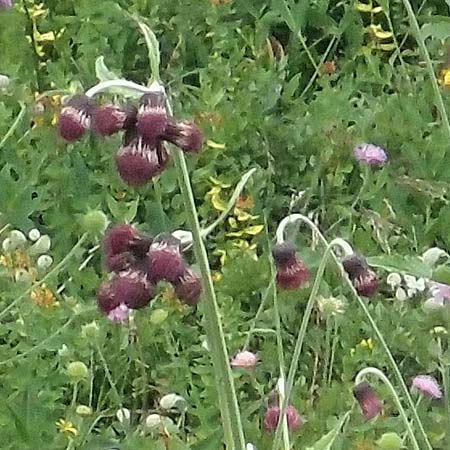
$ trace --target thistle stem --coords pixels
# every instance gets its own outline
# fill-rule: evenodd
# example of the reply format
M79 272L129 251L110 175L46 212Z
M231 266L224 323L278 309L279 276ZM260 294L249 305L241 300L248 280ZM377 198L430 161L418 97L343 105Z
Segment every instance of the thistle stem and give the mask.
M376 368L372 367L367 367L369 368L362 369L357 375L355 379L355 384L359 384L368 375L372 375L376 377L382 381L390 390L404 423L412 444L413 444L415 450L421 450L415 436L407 415L403 407L400 399L394 387L386 375L380 370Z

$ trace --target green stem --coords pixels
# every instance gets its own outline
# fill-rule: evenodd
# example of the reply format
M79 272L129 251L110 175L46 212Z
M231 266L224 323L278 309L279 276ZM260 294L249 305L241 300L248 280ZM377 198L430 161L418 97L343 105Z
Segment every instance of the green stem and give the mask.
M324 366L322 376L322 384L325 385L327 381L328 377L328 364L330 359L331 347L331 338L332 326L330 322L331 322L329 317L327 317L326 319L326 323L325 346L325 354L323 359L324 361Z
M0 150L3 148L7 140L13 135L19 124L25 114L26 110L26 108L25 104L21 103L20 102L21 108L19 112L19 113L13 123L4 136L0 142Z
M332 343L331 354L328 371L327 384L328 385L332 384L331 383L332 376L333 372L333 368L335 356L336 349L338 341L339 336L338 333L338 326L337 321L335 318L334 325L334 335Z
M214 369L221 408L221 413L224 424L225 437L228 448L235 450L245 450L245 442L238 403L224 335L210 268L207 253L203 240L188 170L184 154L172 145L171 150L174 159L178 174L180 188L184 201L187 220L193 235L193 247L195 256L200 269L204 294L203 306L206 332ZM172 116L172 110L169 100L167 103L168 114Z
M428 74L431 80L436 99L437 107L440 113L444 126L449 138L450 138L450 124L443 99L435 73L433 65L428 51L423 38L422 37L419 25L411 4L409 0L402 0L404 6L407 12L409 20L417 42L421 51L426 64Z
M96 345L96 349L103 367L104 372L113 393L116 399L117 404L121 407L122 407L122 402L121 397L118 391L115 383L113 379L106 360L97 342Z
M376 368L372 367L368 367L360 371L357 375L355 380L355 384L359 384L366 376L370 374L375 376L383 382L390 390L404 423L412 444L413 444L415 450L420 450L419 445L415 437L414 432L408 418L406 412L403 407L400 399L394 387L388 378L383 372Z

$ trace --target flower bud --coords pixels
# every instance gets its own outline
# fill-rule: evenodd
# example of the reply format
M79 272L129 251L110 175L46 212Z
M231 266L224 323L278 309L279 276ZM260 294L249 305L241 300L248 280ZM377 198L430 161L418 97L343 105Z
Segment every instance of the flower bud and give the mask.
M47 255L41 255L37 260L37 266L39 270L46 271L53 263L53 259L51 256Z
M131 417L131 414L129 409L125 408L121 408L116 412L116 416L118 420L121 424L126 426L129 425Z
M67 375L71 378L73 382L78 382L82 380L87 377L88 373L88 369L87 367L83 362L79 361L74 361L76 362L71 362L67 367Z
M14 250L14 247L10 239L11 238L5 238L2 242L2 249L4 253L8 253Z
M51 241L49 236L47 235L43 235L30 247L29 252L30 255L35 256L47 253L50 249L51 245Z
M158 143L154 144L150 144L144 141L142 137L137 136L128 143L124 143L116 155L116 165L120 176L124 182L131 186L141 186L145 184L154 177L163 171L167 164L168 158L167 152L162 144Z
M96 107L93 111L92 116L92 127L95 132L102 136L109 136L123 129L128 125L136 121L136 109L131 107L127 109L123 109L115 105L109 104Z
M358 402L364 416L366 420L370 420L380 414L382 410L382 404L380 400L372 388L367 382L363 381L357 385L353 388L353 392L354 396Z
M272 252L277 271L276 278L278 286L282 289L292 290L304 285L309 279L309 272L306 266L301 259L298 258L296 254L295 247L291 244L286 242L284 243L277 244L273 247Z
M80 138L90 126L91 120L90 116L92 111L92 102L90 98L85 95L76 95L69 99L66 105L62 108L58 124L58 131L61 137L67 141L72 142Z
M103 234L107 228L109 221L106 215L102 211L98 210L91 210L84 214L82 218L81 224L84 231L94 236L97 236Z
M165 132L168 120L166 111L164 94L160 92L151 92L142 96L137 116L137 129L139 134L151 145L156 145L157 141Z
M171 427L169 426L174 426L174 422L168 417L157 414L151 414L146 418L145 422L145 426L147 430L154 432L160 432L162 428Z
M120 304L124 304L131 309L140 309L148 305L150 301L155 295L155 290L153 285L149 281L146 274L137 270L131 270L118 273L114 278L112 282L112 287L113 295Z
M202 287L201 278L194 272L190 268L186 268L184 272L177 280L174 284L175 289L175 293L180 300L185 303L192 306L198 304L202 291Z
M0 75L0 89L7 88L10 83L10 79L8 76L1 74ZM1 4L1 2L2 0L0 0L0 6ZM5 0L3 0L4 2ZM9 1L7 0L5 1ZM0 7L1 10L1 6Z
M82 417L87 417L92 415L93 413L93 412L92 408L86 405L78 405L76 409L76 414Z
M399 450L404 447L403 446L403 441L402 439L397 433L393 432L387 432L389 433L384 433L381 437L377 442L377 446L378 446L380 450Z
M274 433L277 428L280 416L280 408L276 405L268 408L264 416L263 422L263 426L266 432ZM286 409L286 415L287 423L289 431L295 432L302 426L303 422L300 416L294 406L288 405Z
M19 230L12 230L9 234L9 238L14 249L18 248L22 246L26 243L27 240L25 235Z
M354 254L343 259L342 263L345 271L346 271L355 289L359 295L370 297L374 296L378 289L378 279L375 273L371 270L363 257L357 254Z
M185 121L180 121L169 119L163 138L177 146L185 152L190 152L197 153L201 150L203 143L203 137L200 130L193 122Z
M82 326L81 333L83 337L91 340L95 340L98 337L100 329L96 321L93 321L89 323Z
M148 255L148 274L150 279L154 282L164 280L175 283L185 272L185 264L180 247L180 241L171 235L165 233L156 237L151 245L147 255Z
M20 268L15 271L14 278L17 283L21 283L29 285L31 285L31 284L33 280L31 275L27 270Z
M160 407L167 411L173 410L177 410L181 412L185 411L187 407L187 403L185 399L181 396L173 393L163 396L160 400Z
M34 242L38 240L39 239L41 235L39 230L36 228L29 230L28 237L29 239Z
M237 353L230 363L233 368L238 368L250 370L255 368L258 359L256 354L252 352L246 351Z

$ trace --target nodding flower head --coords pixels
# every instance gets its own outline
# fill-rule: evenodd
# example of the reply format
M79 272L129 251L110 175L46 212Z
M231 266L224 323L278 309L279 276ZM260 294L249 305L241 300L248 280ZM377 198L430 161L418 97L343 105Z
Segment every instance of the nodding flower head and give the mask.
M356 160L363 163L371 165L382 165L386 162L388 158L385 150L382 148L372 144L365 143L358 145L354 148L353 153Z
M309 272L306 266L301 259L299 259L296 253L295 248L292 244L285 242L283 243L277 244L273 247L272 252L276 266L277 271L276 278L278 286L283 289L296 289L307 282L309 279Z
M152 93L145 94L141 97L140 104L137 115L137 129L139 134L150 144L155 145L165 132L168 120L165 105L165 98L163 93L159 92L150 92Z
M93 109L93 105L91 99L85 95L76 95L69 99L66 105L62 109L59 117L58 126L58 131L61 137L67 141L72 142L78 139L90 128L91 120L91 114Z
M269 407L264 415L263 424L265 431L272 433L276 430L280 417L280 408L277 404ZM287 423L289 431L295 432L302 426L303 422L295 407L289 404L286 409L286 415Z
M186 265L181 252L180 241L168 233L163 233L155 238L148 252L148 273L151 280L155 282L163 280L177 284L181 284L180 277L186 276Z
M425 395L433 399L438 399L442 398L442 393L439 385L437 381L434 377L427 375L419 375L414 378L412 382L412 387L420 392Z
M180 300L185 303L189 305L196 305L199 301L202 290L201 278L194 272L190 268L186 268L181 276L180 275L174 284L175 289L175 293Z
M121 272L116 275L112 281L112 288L116 299L120 304L124 304L131 309L140 309L148 305L150 301L154 296L155 292L154 286L149 281L146 274L138 270L130 270Z
M106 315L107 315L114 309L119 306L120 302L116 297L112 283L113 282L107 281L102 283L99 287L97 291L97 304L99 309Z
M382 409L382 404L375 392L369 384L365 380L357 385L353 388L353 392L354 396L358 402L364 416L367 421L377 416L381 413Z
M133 107L128 107L123 109L118 106L111 104L95 107L92 114L92 127L95 132L102 136L109 136L121 130L134 125L136 121L137 110Z
M119 174L124 182L132 186L141 186L145 184L152 178L162 172L167 165L168 155L162 143L158 143L155 145L147 143L140 135L130 139L126 136L123 145L116 156L116 163Z
M203 143L203 137L200 130L193 122L187 121L180 121L169 119L163 138L179 147L181 149L186 152L198 152L201 150Z
M367 297L371 297L375 295L378 289L378 279L376 274L369 267L365 259L360 254L354 254L343 259L342 264L352 283L358 294Z

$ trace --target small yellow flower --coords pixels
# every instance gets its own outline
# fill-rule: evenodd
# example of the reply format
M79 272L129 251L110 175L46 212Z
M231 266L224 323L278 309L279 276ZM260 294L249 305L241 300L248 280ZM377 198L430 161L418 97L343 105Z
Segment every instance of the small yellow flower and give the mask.
M64 434L67 435L77 436L78 435L78 431L70 421L66 421L65 419L60 419L56 422L56 426L59 432Z
M362 339L360 343L359 342L359 346L363 348L367 348L369 350L373 350L374 346L373 341L371 338L366 339Z
M450 87L450 68L446 68L441 70L439 79L440 83L442 86L447 88Z
M52 292L44 283L39 287L33 289L30 295L33 301L40 306L47 307L55 306L56 303L54 294Z

